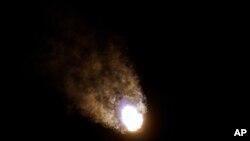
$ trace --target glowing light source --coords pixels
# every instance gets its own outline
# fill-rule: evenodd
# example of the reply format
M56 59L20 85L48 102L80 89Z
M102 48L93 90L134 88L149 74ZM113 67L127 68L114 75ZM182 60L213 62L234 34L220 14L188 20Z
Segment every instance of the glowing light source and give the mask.
M127 130L133 132L133 131L137 131L141 126L143 122L143 118L142 114L138 112L136 108L130 105L127 105L123 107L122 112L122 121L125 126L126 126Z

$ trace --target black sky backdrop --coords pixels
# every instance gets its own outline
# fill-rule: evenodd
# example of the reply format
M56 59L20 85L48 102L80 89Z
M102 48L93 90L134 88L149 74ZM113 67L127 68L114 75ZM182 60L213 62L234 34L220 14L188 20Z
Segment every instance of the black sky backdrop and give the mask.
M233 138L233 134L236 128L248 128L247 107L248 101L249 73L248 69L249 63L249 52L245 49L250 46L246 41L248 40L246 24L246 19L243 15L246 11L222 10L217 6L217 10L203 7L190 8L180 4L174 5L169 4L158 6L149 4L145 7L141 4L98 4L87 4L83 2L73 3L62 2L58 3L47 3L43 2L32 5L13 6L11 11L4 14L8 40L3 54L7 75L5 75L9 100L6 105L8 114L11 118L8 127L13 136L27 137L35 140L43 138L48 139L85 140L155 140L204 139L211 137ZM126 38L129 50L129 56L135 67L136 72L139 76L144 94L147 98L148 111L142 133L123 135L112 131L90 121L75 112L69 112L66 101L56 89L49 79L43 77L37 73L36 55L43 47L46 35L52 28L47 11L51 9L60 9L72 11L78 14L100 32L113 32Z

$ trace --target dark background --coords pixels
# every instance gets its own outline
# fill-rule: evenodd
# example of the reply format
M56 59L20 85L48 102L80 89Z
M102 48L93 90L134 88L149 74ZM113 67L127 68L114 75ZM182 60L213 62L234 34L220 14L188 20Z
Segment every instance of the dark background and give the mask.
M23 3L12 5L3 12L4 18L2 27L5 35L8 39L3 44L3 52L4 71L3 76L8 99L4 102L7 112L6 131L10 131L12 137L21 137L30 138L35 140L43 138L48 139L87 140L155 140L204 139L210 138L215 139L219 137L232 139L235 129L248 128L247 108L249 89L249 72L248 68L249 64L248 39L247 19L244 15L245 9L237 10L232 7L226 10L221 7L189 6L185 4L165 4L153 5L116 3L106 4L99 3L87 4L83 2L73 3L62 2L58 3L41 2L43 3ZM68 114L67 104L48 79L44 78L37 74L34 59L38 50L42 48L44 39L43 33L51 27L49 19L45 12L49 9L62 9L73 11L81 16L100 31L111 31L126 38L129 49L129 56L139 76L144 93L147 98L148 111L142 133L122 135L92 122L76 113Z

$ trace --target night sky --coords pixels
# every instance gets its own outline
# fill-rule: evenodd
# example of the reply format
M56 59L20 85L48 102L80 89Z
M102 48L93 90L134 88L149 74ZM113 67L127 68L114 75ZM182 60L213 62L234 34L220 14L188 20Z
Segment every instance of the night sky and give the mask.
M248 46L245 26L246 20L242 14L228 11L211 9L203 7L197 8L189 8L179 4L175 5L168 4L159 6L147 4L148 6L120 3L115 6L107 4L87 4L83 2L73 3L61 3L37 3L32 6L14 6L12 12L6 12L6 27L9 39L3 59L7 67L6 71L8 75L3 74L6 80L9 101L6 105L11 120L8 125L13 136L18 136L36 140L41 139L91 140L148 141L166 140L197 139L201 140L209 138L214 139L218 137L227 138L234 138L235 129L245 128L249 130L247 123L249 110L246 106L249 102L247 97L249 84L249 51L245 51ZM121 134L93 122L76 111L69 109L66 100L56 88L50 79L40 74L39 63L37 59L39 52L45 48L46 35L53 34L54 26L47 11L59 11L75 13L99 32L110 32L124 37L127 43L129 59L135 67L143 92L147 99L147 106L148 110L141 133Z

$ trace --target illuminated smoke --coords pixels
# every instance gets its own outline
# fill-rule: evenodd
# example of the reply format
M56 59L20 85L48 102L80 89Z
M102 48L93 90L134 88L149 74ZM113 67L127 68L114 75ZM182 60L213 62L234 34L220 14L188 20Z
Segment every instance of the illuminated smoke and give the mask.
M56 34L48 39L49 54L46 57L47 61L46 65L50 74L54 79L60 89L80 112L85 116L90 118L94 121L102 124L106 127L116 129L122 133L129 130L131 130L124 123L128 122L124 118L132 115L124 115L124 112L131 112L131 107L126 105L133 105L137 113L142 118L146 111L145 98L142 93L138 78L133 68L133 67L126 54L126 45L123 38L114 35L92 32L90 28L73 18L70 18L59 22ZM141 124L143 119L139 119L140 124ZM139 124L135 129L140 129ZM135 112L132 108L132 114Z

